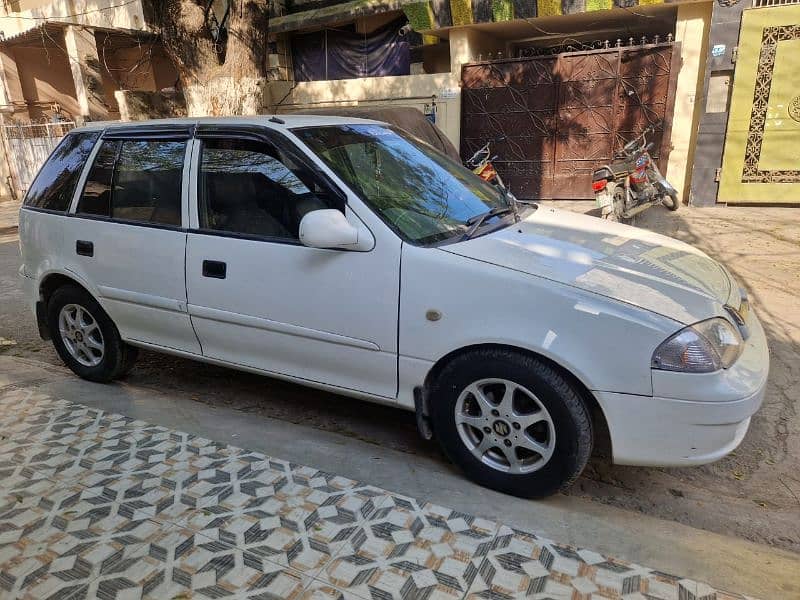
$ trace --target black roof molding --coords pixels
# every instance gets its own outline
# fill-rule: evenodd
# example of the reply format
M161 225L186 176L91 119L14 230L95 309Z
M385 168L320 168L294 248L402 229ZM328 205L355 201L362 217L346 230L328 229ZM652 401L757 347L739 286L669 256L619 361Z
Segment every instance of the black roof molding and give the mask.
M152 124L140 125L131 124L129 125L117 125L107 128L102 135L102 139L130 139L134 138L147 139L170 139L177 140L190 139L194 136L195 123L188 123L182 124L168 123L161 125Z

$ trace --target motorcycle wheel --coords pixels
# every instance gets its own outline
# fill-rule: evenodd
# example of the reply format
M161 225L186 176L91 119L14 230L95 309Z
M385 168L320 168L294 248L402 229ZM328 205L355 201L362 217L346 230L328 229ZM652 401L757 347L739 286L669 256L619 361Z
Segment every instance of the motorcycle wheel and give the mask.
M613 200L610 211L604 213L602 217L607 220L614 222L629 223L632 219L625 219L622 215L625 208L625 189L623 185L618 185L614 188L613 195Z
M680 206L680 204L678 200L668 195L664 195L662 198L662 204L671 211L677 211Z

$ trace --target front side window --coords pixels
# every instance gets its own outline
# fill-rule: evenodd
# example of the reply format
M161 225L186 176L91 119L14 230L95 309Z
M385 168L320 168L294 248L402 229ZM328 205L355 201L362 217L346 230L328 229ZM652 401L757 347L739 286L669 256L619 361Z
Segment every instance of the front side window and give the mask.
M266 144L249 140L223 139L210 139L203 142L198 192L200 229L261 237L291 240L299 240L299 225L304 215L313 210L329 208L333 205L332 199L313 177L289 157Z
M103 142L90 171L77 209L77 213L108 217L120 220L175 226L181 226L182 177L186 145L184 141L108 140Z
M387 126L354 124L295 129L294 133L304 142L388 224L403 238L413 243L430 244L461 236L471 229L472 219L491 210L510 208L509 200L499 190L488 184L463 167L423 144L407 138ZM507 217L500 215L483 220L487 226Z
M29 207L60 211L66 211L70 205L79 177L99 135L99 132L80 132L68 134L60 143L40 171L26 194L24 205Z

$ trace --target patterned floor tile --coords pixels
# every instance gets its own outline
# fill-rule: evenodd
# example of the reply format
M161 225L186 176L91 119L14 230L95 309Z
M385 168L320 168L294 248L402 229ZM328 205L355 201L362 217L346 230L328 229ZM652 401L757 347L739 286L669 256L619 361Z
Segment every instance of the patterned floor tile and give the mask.
M85 584L98 574L103 561L125 546L141 544L160 531L160 525L138 514L126 515L114 501L97 490L88 490L80 486L66 487L53 486L45 495L23 497L0 507L0 591L11 597L45 598L55 594L80 594Z
M388 600L392 598L497 598L667 600L749 600L685 579L610 558L588 550L578 550L442 507L428 505L338 476L148 423L59 400L13 386L0 389L0 597L71 600L90 598L128 600L142 598L282 598L310 600Z
M317 580L313 580L303 591L301 595L301 600L362 600L360 597L348 591L337 588L329 583Z
M252 470L230 479L209 473L217 481L224 479L222 483L200 487L201 497L197 498L198 510L190 511L179 523L213 538L237 546L281 564L306 572L314 572L327 563L343 544L374 512L377 504L387 499L382 490L344 478L302 468L294 470L275 470L252 464Z
M53 480L26 466L13 464L0 465L0 508L13 500L18 503L23 497L40 496L48 493L57 483Z
M258 555L221 542L211 540L189 530L165 525L160 533L141 545L125 547L118 553L104 561L99 576L89 583L89 596L107 599L131 600L143 598L163 599L240 598L264 599L269 598L300 598L303 590L311 582L309 577L271 562Z
M694 600L696 582L672 577L634 564L608 559L595 552L566 547L529 533L502 526L489 551L484 556L473 559L478 574L466 598L485 598L489 599L538 597L575 599L592 598L616 598L650 600Z
M365 598L460 598L465 594L476 575L473 558L484 556L489 550L498 527L496 523L430 504L422 506L415 500L397 495L392 495L347 539L342 551L321 574L329 583Z
M69 404L67 401L55 399L31 389L23 389L11 388L0 393L0 431L6 432L13 424L35 416L39 414L45 414L61 408Z
M215 507L238 492L244 490L254 495L271 493L268 482L262 480L276 477L270 466L273 462L262 454L244 452L234 448L224 448L217 452L206 453L193 446L189 450L184 446L177 452L171 452L160 460L148 453L145 464L126 463L127 470L119 465L97 470L82 478L85 485L106 487L135 510L143 511L151 517L180 524L194 511L200 511ZM270 474L259 482L252 480L263 470Z

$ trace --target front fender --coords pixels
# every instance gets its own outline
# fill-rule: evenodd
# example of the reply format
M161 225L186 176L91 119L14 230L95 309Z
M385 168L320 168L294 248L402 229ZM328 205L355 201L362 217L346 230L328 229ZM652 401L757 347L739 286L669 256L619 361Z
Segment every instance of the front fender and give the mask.
M399 351L401 362L417 362L430 365L458 349L476 345L497 344L516 347L545 356L570 372L589 389L652 396L650 360L654 349L680 326L677 322L657 314L576 288L481 261L430 248L419 248L405 244L403 252L401 280ZM425 317L432 310L442 313L440 320L430 321Z

